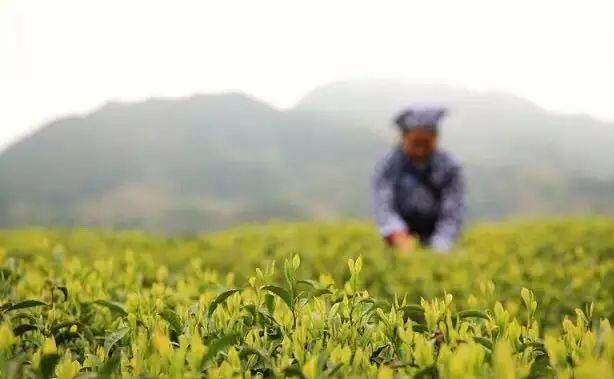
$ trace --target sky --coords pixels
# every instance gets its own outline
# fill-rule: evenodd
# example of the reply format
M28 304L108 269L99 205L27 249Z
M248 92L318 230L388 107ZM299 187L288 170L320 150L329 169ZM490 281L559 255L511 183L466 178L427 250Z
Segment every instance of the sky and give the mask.
M45 123L66 115L87 113L109 101L139 101L154 96L183 97L197 93L243 91L280 108L290 107L309 91L327 82L357 78L395 78L412 83L446 84L482 91L503 91L526 98L553 112L587 114L605 121L614 120L614 0L511 0L392 1L330 0L163 1L149 0L0 0L0 150Z

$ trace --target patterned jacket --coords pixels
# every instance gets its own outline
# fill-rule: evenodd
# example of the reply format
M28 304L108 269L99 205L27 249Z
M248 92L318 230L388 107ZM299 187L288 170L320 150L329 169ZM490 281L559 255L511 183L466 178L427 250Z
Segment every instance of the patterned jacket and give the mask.
M422 243L441 251L448 251L458 235L465 215L464 192L464 181L460 166L444 151L436 151L427 163L420 168L412 162L398 146L381 159L376 166L372 180L372 190L374 214L380 233L384 238L397 231L406 231L417 235Z

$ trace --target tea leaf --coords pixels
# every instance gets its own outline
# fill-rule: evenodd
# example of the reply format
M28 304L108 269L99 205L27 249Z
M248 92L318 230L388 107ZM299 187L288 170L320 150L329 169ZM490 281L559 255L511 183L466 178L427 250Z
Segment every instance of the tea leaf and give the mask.
M229 297L236 293L241 291L238 289L232 289L223 292L217 296L214 300L210 305L207 312L209 317L211 317L213 313L219 305L224 303Z
M457 313L456 314L453 318L465 319L466 318L478 318L488 320L491 318L484 312L479 310L474 309L470 309L468 310L463 310Z
M227 347L232 345L236 343L239 339L239 335L227 335L218 339L212 344L208 345L208 349L207 353L203 358L201 363L201 367L206 363L212 359L221 351Z
M115 344L119 341L125 336L129 333L130 329L129 327L124 327L112 333L105 338L104 343L104 350L107 357L109 353Z
M5 312L8 312L20 309L24 309L29 308L41 306L47 306L48 304L44 302L37 300L27 300L8 306L5 310Z
M51 354L46 354L41 357L40 365L40 369L42 377L46 379L48 378L52 378L55 368L58 363L60 359L60 355L56 353Z
M128 312L120 305L106 300L96 300L92 303L98 305L99 305L107 308L113 312L113 313L118 314L123 317L127 316Z
M287 305L289 309L293 309L293 301L289 292L283 288L277 286L269 285L267 286L263 286L262 289L266 290L272 293L282 299L283 302Z
M13 332L15 336L19 336L29 331L39 330L38 329L38 327L34 325L27 324L23 324L18 326L13 329Z
M173 330L180 335L183 329L181 319L173 310L169 309L164 309L160 314L160 315L164 320L168 322L172 330Z

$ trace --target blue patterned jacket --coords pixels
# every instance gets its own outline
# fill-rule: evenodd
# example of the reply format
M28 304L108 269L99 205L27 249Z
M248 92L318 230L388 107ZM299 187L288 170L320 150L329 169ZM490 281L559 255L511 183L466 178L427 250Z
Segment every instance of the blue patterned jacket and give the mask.
M422 243L440 251L448 251L457 237L463 222L465 213L464 194L464 181L460 166L444 151L436 151L427 163L420 167L413 164L400 147L396 147L379 161L375 168L372 180L372 190L374 214L380 233L383 237L389 236L392 232L404 230L418 236Z

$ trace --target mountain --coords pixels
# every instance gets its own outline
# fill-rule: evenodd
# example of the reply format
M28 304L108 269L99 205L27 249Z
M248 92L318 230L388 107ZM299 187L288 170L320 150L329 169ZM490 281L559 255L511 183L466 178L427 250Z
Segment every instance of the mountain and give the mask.
M557 171L565 171L565 175L605 177L614 176L614 161L609 156L614 143L614 125L598 121L582 115L563 115L550 113L528 101L509 94L471 92L466 90L444 86L408 85L398 81L374 80L359 80L331 84L317 89L305 96L294 111L313 112L378 130L406 105L417 102L435 102L445 104L451 108L451 116L446 119L443 126L443 142L463 161L489 166L528 165L540 162L555 167Z
M177 233L220 228L241 222L255 222L272 218L295 219L324 219L369 216L368 181L375 160L394 143L396 136L389 120L406 104L417 101L438 101L449 105L453 112L442 127L442 143L463 163L468 176L470 217L475 218L499 218L514 215L614 212L614 160L608 158L614 139L614 126L585 117L552 114L523 99L501 93L479 93L443 86L417 86L391 81L362 81L329 84L308 94L292 109L281 111L251 97L237 93L198 95L183 99L152 99L138 103L110 103L88 115L68 117L52 122L5 150L0 156L0 227L78 225L120 228L140 228Z

